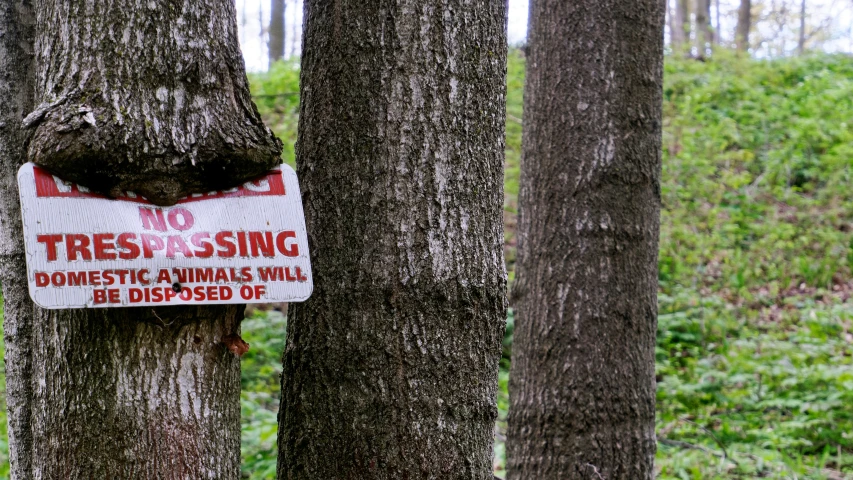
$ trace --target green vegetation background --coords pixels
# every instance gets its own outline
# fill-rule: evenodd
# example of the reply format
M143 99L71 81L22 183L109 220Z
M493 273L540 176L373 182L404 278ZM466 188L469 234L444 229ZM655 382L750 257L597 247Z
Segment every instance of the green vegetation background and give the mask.
M826 479L853 478L853 275L853 70L853 59L845 56L814 56L767 61L739 59L719 51L707 62L668 58L665 71L661 247L657 373L658 478L669 479L791 478ZM276 416L286 317L278 311L252 311L242 328L251 349L243 358L243 465L245 478L274 479ZM298 64L280 63L267 73L250 78L259 110L285 144L285 161L293 165L298 112ZM506 254L511 276L515 255L515 233L520 153L524 58L518 50L511 52L508 73L506 196ZM508 371L514 315L510 312L500 379L500 419L496 428L496 473L502 474ZM5 408L0 409L0 478L8 475Z

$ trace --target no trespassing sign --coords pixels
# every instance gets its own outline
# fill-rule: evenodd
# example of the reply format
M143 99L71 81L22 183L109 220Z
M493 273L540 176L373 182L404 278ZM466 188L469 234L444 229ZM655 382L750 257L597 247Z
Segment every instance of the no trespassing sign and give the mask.
M29 291L34 302L45 309L72 308L287 302L303 301L310 296L313 286L304 217L296 174L289 166L283 165L262 177L231 190L190 195L171 207L158 207L130 192L118 199L112 199L90 192L84 187L66 182L29 162L18 171L26 250Z

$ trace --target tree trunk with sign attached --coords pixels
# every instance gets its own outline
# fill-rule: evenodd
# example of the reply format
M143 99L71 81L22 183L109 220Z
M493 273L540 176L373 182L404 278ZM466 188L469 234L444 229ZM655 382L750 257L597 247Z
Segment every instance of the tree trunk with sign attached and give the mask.
M657 311L657 250L659 234L664 1L586 0L582 1L542 0L532 3L524 113L524 139L521 180L517 279L512 293L517 310L512 359L507 444L509 478L547 480L583 479L634 480L653 478L655 398L654 354Z
M492 479L492 445L496 406L497 376L505 318L505 279L502 226L506 45L506 11L504 1L374 1L306 2L306 26L302 64L302 96L297 161L303 192L315 289L311 299L290 309L280 411L278 479Z
M14 12L4 4L3 28L13 30L12 40L1 34L0 61L15 65L16 82L13 99L34 95L36 107L21 121L27 101L16 101L12 109L2 111L3 128L14 133L22 123L29 137L27 158L63 178L112 195L127 190L138 191L160 206L172 204L183 194L232 187L279 164L280 144L261 121L250 97L237 41L234 2L223 0L203 3L187 1L81 2L38 0L33 3L34 36L34 70L26 70L28 40L16 46ZM27 377L13 403L10 395L11 457L14 478L238 478L240 474L240 361L230 350L240 351L239 329L243 306L52 310L35 309L31 324L27 316L34 306L20 295L22 265L19 209L9 193L22 158L21 135L15 134L3 143L3 282L6 292L7 341L32 337L28 348L7 348L7 369L16 383Z

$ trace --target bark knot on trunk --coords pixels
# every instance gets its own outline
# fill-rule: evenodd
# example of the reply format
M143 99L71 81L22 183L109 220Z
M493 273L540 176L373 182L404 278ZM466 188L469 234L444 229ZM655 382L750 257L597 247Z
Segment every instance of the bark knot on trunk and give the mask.
M24 127L32 130L27 153L29 160L66 179L112 196L128 190L138 192L157 205L170 205L189 193L228 188L261 174L280 163L281 143L263 123L252 101L236 37L234 4L221 0L202 5L196 2L134 1L132 6L116 3L59 2L43 1L37 7L36 63L37 67L36 100L41 104L24 119ZM73 29L66 24L68 18L74 19Z

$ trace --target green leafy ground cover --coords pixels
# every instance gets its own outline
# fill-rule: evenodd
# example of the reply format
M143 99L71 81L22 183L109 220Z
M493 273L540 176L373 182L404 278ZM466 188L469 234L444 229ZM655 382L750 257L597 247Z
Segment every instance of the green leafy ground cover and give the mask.
M709 63L672 59L666 65L662 228L660 258L659 331L657 345L658 477L666 479L728 479L737 478L832 479L853 478L853 300L853 201L850 187L853 146L853 59L840 56L821 56L771 61L740 60L719 54ZM243 359L243 462L245 478L274 479L276 416L286 318L278 311L253 311L243 325L244 337L252 346ZM260 112L286 144L285 160L292 164L298 110L298 69L295 64L279 64L268 74L251 77ZM512 273L521 135L523 59L517 50L509 58L506 191L507 259ZM499 421L496 430L496 472L502 473L508 375L513 317L510 313L500 376ZM4 407L0 424L0 478L8 474Z

